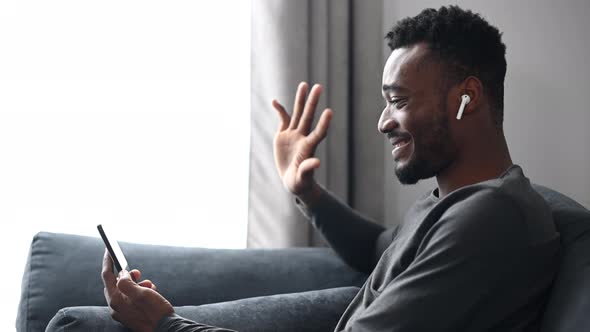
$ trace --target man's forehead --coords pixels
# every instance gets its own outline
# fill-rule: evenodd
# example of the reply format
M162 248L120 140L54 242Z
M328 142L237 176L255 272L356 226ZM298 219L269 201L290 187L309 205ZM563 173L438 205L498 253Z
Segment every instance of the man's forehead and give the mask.
M427 45L423 43L419 43L411 46L399 48L392 51L384 67L383 78L383 86L398 85L402 85L403 81L409 77L409 76L418 74L419 69L426 59L430 51Z

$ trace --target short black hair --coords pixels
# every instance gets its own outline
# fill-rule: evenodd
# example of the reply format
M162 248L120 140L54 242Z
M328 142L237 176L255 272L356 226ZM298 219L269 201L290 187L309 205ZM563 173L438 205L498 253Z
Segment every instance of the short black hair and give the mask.
M506 47L501 38L501 34L497 28L491 25L479 15L469 10L464 10L456 6L444 6L439 9L426 9L414 17L409 17L399 21L385 37L392 51L398 48L410 46L423 42L429 45L430 49L445 66L452 84L456 84L471 75L478 77L483 82L484 92L488 95L492 107L496 113L495 119L498 126L502 127L503 115L504 81L506 70Z

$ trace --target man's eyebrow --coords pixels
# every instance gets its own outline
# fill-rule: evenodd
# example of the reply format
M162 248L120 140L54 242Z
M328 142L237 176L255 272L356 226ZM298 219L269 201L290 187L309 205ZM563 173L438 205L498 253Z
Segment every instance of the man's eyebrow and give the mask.
M402 92L408 92L409 90L409 89L402 86L394 83L395 84L387 85L383 85L383 91L387 91Z

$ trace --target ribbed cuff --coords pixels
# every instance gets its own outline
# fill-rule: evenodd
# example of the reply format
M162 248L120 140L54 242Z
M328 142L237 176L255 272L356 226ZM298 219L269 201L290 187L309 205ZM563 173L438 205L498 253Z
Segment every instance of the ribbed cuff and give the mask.
M168 331L170 327L174 324L175 321L179 320L183 320L183 318L174 313L171 315L162 317L158 322L156 328L155 332L164 332Z
M311 220L313 216L313 214L311 210L297 197L295 197L294 200L296 205L301 212L307 219Z

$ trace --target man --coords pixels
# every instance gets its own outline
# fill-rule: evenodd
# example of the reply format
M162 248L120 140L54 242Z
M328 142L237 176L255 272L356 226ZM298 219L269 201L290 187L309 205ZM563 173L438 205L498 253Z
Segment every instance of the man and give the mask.
M354 212L316 183L312 173L321 163L313 157L315 149L325 136L333 113L328 109L323 112L315 129L311 125L322 86L313 86L306 100L308 86L303 82L298 88L291 117L277 100L272 103L282 120L274 141L276 167L286 188L297 197L296 201L339 255L353 267L371 274L338 323L335 331L537 331L546 297L556 270L559 256L559 242L548 206L532 188L520 168L512 163L503 132L503 86L506 69L505 50L499 31L476 14L452 6L425 10L415 17L402 20L386 35L392 50L384 69L382 91L386 104L378 123L378 128L392 144L396 175L401 183L413 184L422 179L436 177L438 187L418 200L408 212L402 224L394 229L385 229ZM155 286L148 280L136 285L125 272L117 282L112 274L110 258L105 255L103 276L105 280L107 299L113 309L113 317L135 330L198 331L229 331L188 321L173 314L172 306L155 291ZM131 272L139 279L139 271Z

